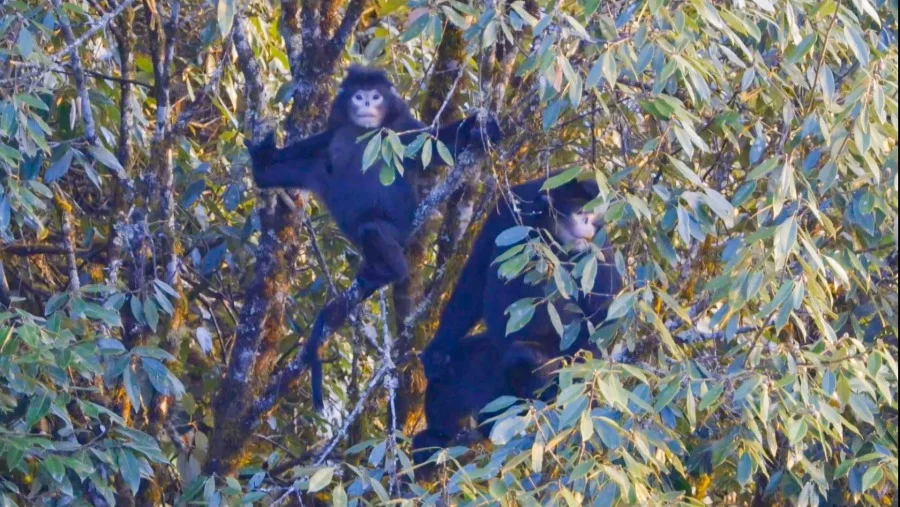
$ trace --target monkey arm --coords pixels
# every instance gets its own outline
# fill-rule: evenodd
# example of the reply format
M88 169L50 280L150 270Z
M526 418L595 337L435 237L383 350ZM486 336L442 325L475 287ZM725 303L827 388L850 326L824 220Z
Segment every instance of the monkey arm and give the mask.
M486 223L485 230L480 233L451 295L441 315L439 326L432 341L425 350L422 359L425 368L426 376L430 379L441 375L450 357L460 342L483 316L485 279L488 273L493 256L493 243L496 237Z
M300 140L281 149L275 149L271 156L272 163L276 163L298 159L306 159L311 157L325 154L333 137L333 132L330 128L324 131Z
M286 188L296 188L319 192L321 188L321 179L325 175L327 164L327 158L323 155L313 157L299 158L270 163L267 167L260 169L254 164L253 176L257 186L261 188L281 187Z
M486 118L483 126L479 124L477 116L473 115L440 128L432 130L431 134L448 147L455 156L467 148L481 149L484 141L499 142L502 137L499 126L493 117Z

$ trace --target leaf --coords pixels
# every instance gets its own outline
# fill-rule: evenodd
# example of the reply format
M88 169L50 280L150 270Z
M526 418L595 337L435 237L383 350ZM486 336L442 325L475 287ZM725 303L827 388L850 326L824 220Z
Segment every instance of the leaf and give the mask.
M363 153L363 158L362 171L365 172L378 160L381 150L382 140L382 136L380 132L376 134L369 140Z
M782 268L787 260L788 256L794 248L797 238L797 223L795 215L791 217L778 226L774 239L774 251L773 253L778 269Z
M870 54L868 46L863 37L856 27L845 23L844 30L847 42L850 46L852 51L863 67L867 67L870 60Z
M584 17L589 18L598 9L600 1L598 0L583 0Z
M777 167L780 160L780 157L773 157L758 165L745 177L749 180L757 180L761 178L769 173Z
M29 429L48 413L51 407L51 398L45 390L41 389L38 393L33 396L30 401L25 416L26 427Z
M551 323L554 329L561 338L564 334L564 328L559 314L552 302L548 301L546 307Z
M715 386L706 393L701 400L698 407L698 411L705 411L715 403L724 391L724 385L720 384Z
M787 425L787 435L791 445L797 445L806 435L808 431L808 425L803 418L791 420Z
M117 452L117 460L120 473L127 486L131 489L132 493L136 495L140 488L141 477L140 464L138 460L130 450L120 448Z
M752 461L749 454L745 451L744 451L738 461L737 474L737 480L741 486L746 486L750 480L752 472Z
M700 177L682 161L670 155L668 155L669 160L678 172L686 179L694 185L702 187L704 184Z
M446 165L450 166L454 166L454 160L452 155L448 147L444 143L439 140L436 141L437 146L437 150L439 155Z
M495 240L495 244L502 247L512 245L521 241L526 238L532 229L530 226L515 226L514 227L507 229L498 235Z
M862 486L861 488L863 492L868 491L880 483L883 477L883 469L879 466L872 466L864 474L861 482Z
M710 208L724 223L727 228L732 228L735 224L735 213L734 206L721 194L717 191L711 188L706 188L703 196L703 200Z
M597 274L598 262L596 256L591 256L584 267L581 278L581 289L583 293L587 294L591 293L595 283Z
M614 86L617 81L618 73L616 61L611 51L607 52L601 57L602 61L602 69L603 75L609 85Z
M326 467L316 471L310 478L308 488L308 493L315 493L322 490L331 483L334 473L334 467Z
M422 147L422 151L421 158L423 166L427 168L431 163L432 158L433 154L433 143L431 139L427 139L424 143Z
M217 20L220 34L224 39L228 37L232 29L235 12L234 7L234 0L218 0L217 5Z
M65 154L52 165L46 172L44 178L45 183L49 184L65 175L69 171L74 154L72 150L67 150Z
M607 319L605 320L611 321L624 316L634 307L636 297L638 293L635 291L633 292L626 292L620 293L612 303L611 303L607 313Z
M17 40L17 46L19 54L21 55L23 59L28 59L33 52L35 43L31 33L27 26L23 26L19 32Z
M540 189L541 192L548 191L559 187L576 178L580 173L582 169L580 166L576 166L553 176L544 181Z
M520 330L526 326L531 320L535 312L535 307L532 298L521 299L510 305L505 311L509 316L505 332L507 336Z
M90 152L94 158L105 166L111 169L120 175L124 175L124 169L115 156L104 147L98 144L98 145L90 147Z
M521 416L512 416L501 420L495 424L491 431L490 440L496 445L505 445L517 434L527 428L528 419Z
M159 315L156 303L152 299L148 298L142 301L144 315L144 319L148 326L155 332L159 322Z

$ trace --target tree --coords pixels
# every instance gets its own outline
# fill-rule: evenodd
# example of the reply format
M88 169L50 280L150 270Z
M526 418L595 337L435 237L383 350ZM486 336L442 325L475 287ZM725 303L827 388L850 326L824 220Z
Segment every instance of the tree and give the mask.
M81 499L92 504L186 502L384 502L401 496L409 502L597 503L858 503L897 502L897 6L887 1L653 0L630 2L284 0L280 2L105 0L35 2L4 3L0 24L0 358L0 501L21 504ZM551 404L501 398L490 449L453 448L438 455L444 470L435 484L413 482L406 437L419 426L422 379L415 353L425 345L485 213L506 202L509 186L553 171L596 177L609 237L626 284L611 308L614 326L591 322L603 354L561 369L562 394ZM352 322L325 347L330 410L320 417L311 411L298 348L322 303L348 287L358 257L316 201L301 193L259 192L253 187L243 140L257 141L273 128L289 143L322 127L335 84L350 61L383 66L425 122L441 123L474 109L498 115L507 136L483 158L467 153L423 180L410 283L360 305ZM524 236L496 265L519 274L543 266L558 290L542 302L520 302L519 320L558 307L586 285L594 258L569 267L553 261L537 236ZM424 138L402 148L385 131L380 153L392 165L395 156L448 157L438 144Z

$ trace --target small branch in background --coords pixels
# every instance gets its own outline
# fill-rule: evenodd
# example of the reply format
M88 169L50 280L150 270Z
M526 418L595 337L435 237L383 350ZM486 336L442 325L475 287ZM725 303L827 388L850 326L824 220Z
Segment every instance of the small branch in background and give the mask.
M60 214L62 234L63 247L65 251L69 279L68 290L73 293L80 289L80 283L77 266L77 262L75 250L74 219L71 204L66 200L62 191L58 185L53 183L54 197L54 201Z
M6 276L5 269L3 262L0 259L0 304L7 308L11 305L11 293Z
M340 55L347 43L362 14L369 0L351 0L345 9L345 13L340 25L329 42L326 51L326 58L331 62L335 61Z
M91 146L97 146L97 134L89 96L87 90L84 69L78 51L78 47L66 11L62 9L60 0L51 0L57 14L64 39L68 45L67 50L69 54L69 63L73 71L76 88L81 106L81 113L85 131L85 138Z
M385 300L385 289L380 289L379 294L379 302L383 327L383 362L389 366L388 374L385 379L385 384L388 390L388 415L389 421L388 428L389 434L387 438L387 454L390 461L387 468L390 479L388 492L393 497L399 496L399 479L397 473L398 450L396 437L397 430L396 392L399 385L396 368L393 359L393 340L390 331L387 306Z
M179 115L172 129L171 135L176 135L184 131L187 126L199 109L200 105L205 98L211 95L213 91L218 85L221 79L225 67L230 60L230 54L232 49L233 41L232 37L226 36L223 44L221 56L214 71L208 78L206 83L200 92L196 95L194 99Z

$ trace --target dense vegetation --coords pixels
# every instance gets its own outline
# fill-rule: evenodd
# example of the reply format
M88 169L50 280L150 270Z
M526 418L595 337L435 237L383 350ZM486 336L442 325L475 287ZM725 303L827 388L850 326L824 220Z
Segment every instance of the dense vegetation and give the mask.
M594 504L897 504L898 175L897 2L886 0L561 0L280 0L75 0L0 0L0 504L211 503L382 504L401 496L408 503ZM610 309L618 324L594 335L604 354L560 371L562 393L553 404L494 402L494 408L510 407L494 427L490 445L451 449L435 458L446 465L433 484L412 481L408 437L421 425L423 380L416 354L426 343L480 221L510 186L557 169L593 175L602 187L598 199L626 286ZM296 192L258 192L253 185L244 140L258 141L274 127L287 143L321 128L336 84L351 61L384 67L424 122L447 122L475 109L498 116L507 136L483 158L468 154L422 181L424 223L408 255L414 272L408 283L372 297L325 350L329 410L321 417L312 412L306 376L289 367L317 311L329 297L348 286L359 258L317 201ZM597 258L572 266L551 263L537 236L514 230L511 248L496 268L512 274L547 268L558 289L546 302L525 301L510 310L512 329L538 312L553 311L592 278ZM404 147L385 131L380 156L447 156L430 141Z

